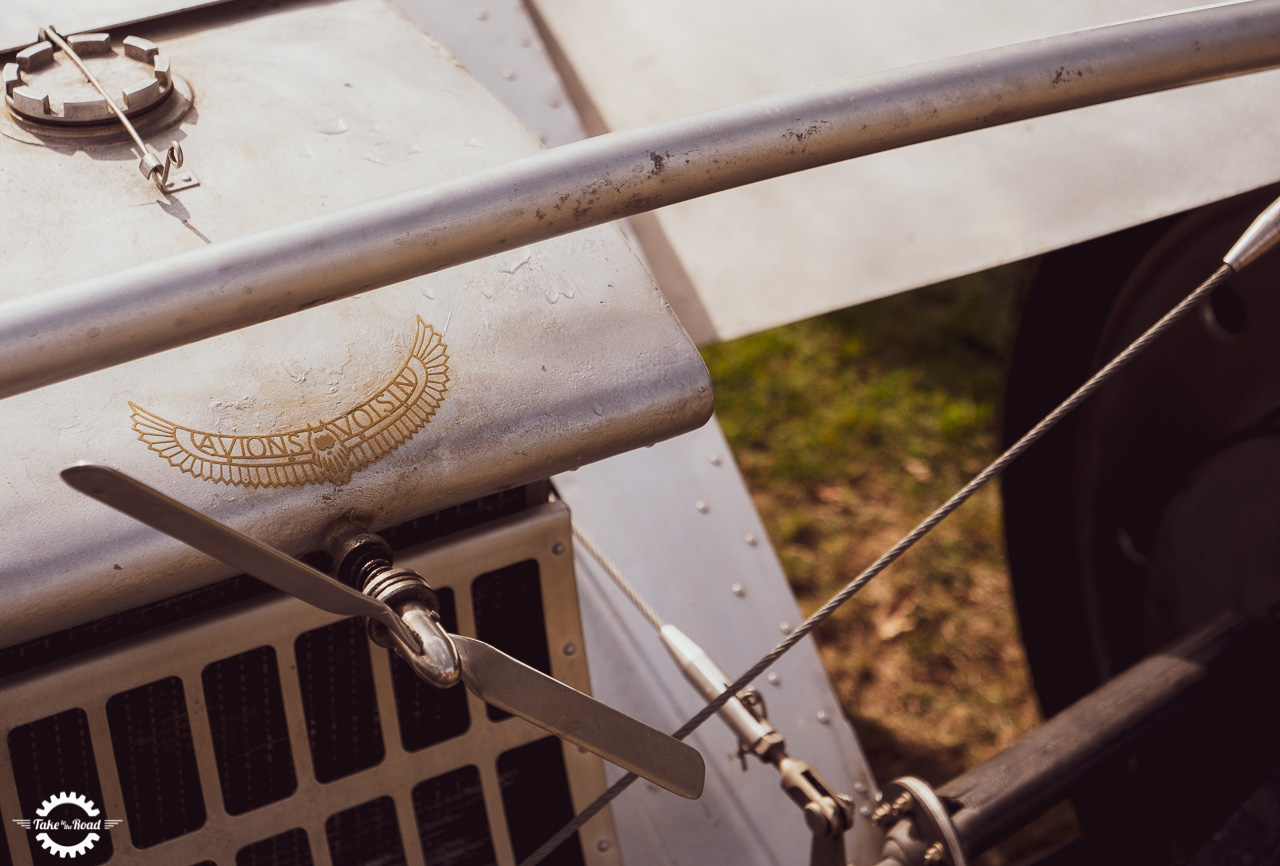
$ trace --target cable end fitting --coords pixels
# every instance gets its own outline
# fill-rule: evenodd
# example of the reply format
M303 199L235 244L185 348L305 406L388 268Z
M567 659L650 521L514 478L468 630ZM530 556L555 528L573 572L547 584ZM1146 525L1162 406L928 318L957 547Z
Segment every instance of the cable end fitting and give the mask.
M1223 261L1237 273L1280 243L1280 199L1277 199L1261 214L1255 220L1229 251Z

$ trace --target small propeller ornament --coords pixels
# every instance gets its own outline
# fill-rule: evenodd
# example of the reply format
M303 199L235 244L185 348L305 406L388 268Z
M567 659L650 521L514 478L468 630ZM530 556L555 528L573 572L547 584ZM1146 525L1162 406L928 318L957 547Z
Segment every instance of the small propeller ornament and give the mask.
M107 466L82 463L63 470L60 476L74 489L320 609L343 616L363 616L371 621L371 638L397 652L423 680L443 689L461 682L480 699L536 725L682 797L697 799L702 793L705 769L701 756L695 749L583 694L477 639L448 633L440 624L435 593L415 571L392 566L390 548L378 537L349 528L331 539L341 574L363 586L363 592L212 519L120 471Z

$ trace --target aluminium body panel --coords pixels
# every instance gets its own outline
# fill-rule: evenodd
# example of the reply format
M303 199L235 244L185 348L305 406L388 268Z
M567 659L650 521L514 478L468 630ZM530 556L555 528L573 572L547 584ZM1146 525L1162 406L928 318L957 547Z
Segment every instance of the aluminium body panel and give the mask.
M575 525L606 555L662 619L690 635L731 678L746 670L803 620L718 423L714 421L697 431L555 477L555 487L572 510ZM698 802L682 801L641 782L616 800L614 819L626 862L686 866L731 862L757 866L806 862L811 839L800 809L784 794L776 770L750 757L739 760L735 737L716 716L689 737L707 762L707 793ZM592 658L592 685L595 696L661 729L675 730L704 705L664 650L655 631L582 545L575 552L585 635ZM873 806L876 786L864 755L830 685L812 641L807 639L782 658L755 685L764 697L769 719L785 738L789 755L808 762L839 791L853 799L854 807ZM845 840L851 862L873 862L879 850L878 832L859 818Z
M47 26L54 26L61 32L69 34L106 29L165 16L173 13L223 3L227 0L51 0L8 0L4 15L0 20L0 53L24 47L35 41L38 31Z
M57 471L80 459L113 463L202 511L294 553L321 548L326 524L355 513L380 528L687 430L708 417L711 397L704 365L618 230L606 226L407 282L5 400L0 411L0 441L9 457L0 471L8 550L0 574L6 605L0 620L0 642L7 645L183 591L229 574L225 568L74 493L59 482ZM538 151L539 142L438 45L384 1L355 0L231 13L188 33L162 21L138 32L158 42L194 95L194 107L177 126L147 135L157 149L177 138L201 186L165 197L136 172L136 157L125 143L44 141L7 120L0 142L0 200L7 213L0 295L8 299L367 200L410 186L450 178ZM324 247L309 252L323 263Z
M1038 254L1280 180L1280 116L1270 109L1280 98L1280 73L1270 72L1085 109L923 144L675 205L656 216L709 317L699 342L722 340ZM870 73L1184 8L1182 0L1072 0L1052 4L991 0L959 6L940 0L768 3L595 0L532 0L606 129L624 130L821 81ZM1062 84L1091 71L1062 61Z

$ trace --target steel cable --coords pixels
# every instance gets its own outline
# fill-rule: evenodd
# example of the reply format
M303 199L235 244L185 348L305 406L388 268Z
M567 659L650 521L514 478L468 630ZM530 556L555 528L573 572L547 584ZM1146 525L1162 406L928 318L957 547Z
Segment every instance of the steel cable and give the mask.
M605 570L608 575L655 630L661 631L664 624L652 606L644 599L630 582L625 578L617 567L590 538L586 536L575 522L573 526L573 534L578 543L592 555Z
M1223 264L1209 278L1101 369L955 494L854 579L672 735L676 740L683 740L794 646L811 633L845 603L1038 440L1155 340L1193 309L1212 291L1237 272L1231 265ZM629 772L612 785L592 803L522 862L519 866L536 866L639 777ZM595 548L587 548L605 563ZM639 607L642 600L632 599Z

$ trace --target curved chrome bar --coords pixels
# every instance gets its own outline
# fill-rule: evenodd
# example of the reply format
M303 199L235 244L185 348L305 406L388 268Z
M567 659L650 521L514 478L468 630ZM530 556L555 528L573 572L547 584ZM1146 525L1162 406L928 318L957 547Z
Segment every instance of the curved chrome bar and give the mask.
M15 394L507 250L737 186L911 144L1081 107L1280 66L1280 0L1253 0L1134 21L818 85L624 132L598 136L455 179L227 242L214 244L0 306L0 399Z

